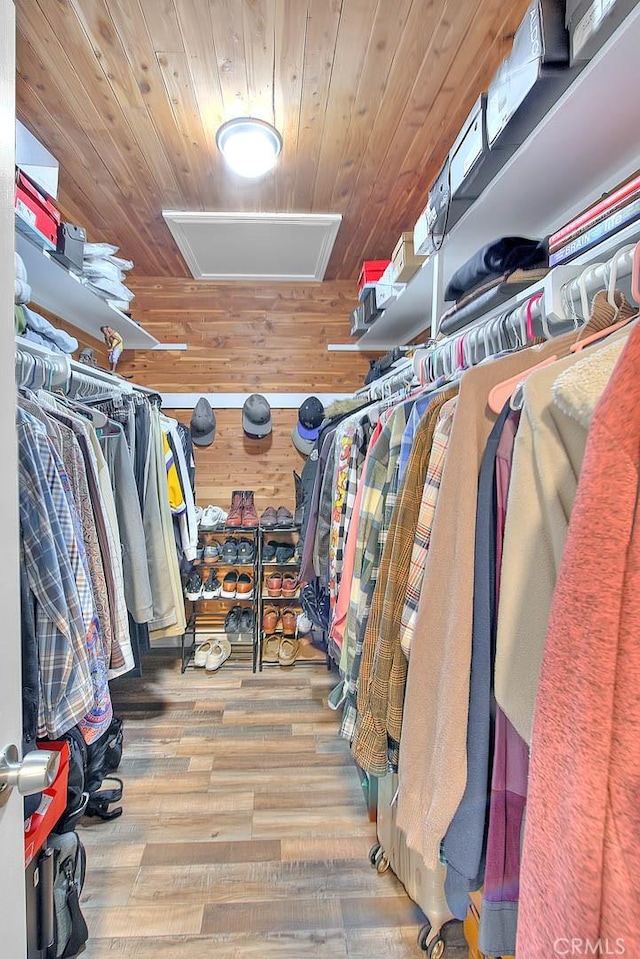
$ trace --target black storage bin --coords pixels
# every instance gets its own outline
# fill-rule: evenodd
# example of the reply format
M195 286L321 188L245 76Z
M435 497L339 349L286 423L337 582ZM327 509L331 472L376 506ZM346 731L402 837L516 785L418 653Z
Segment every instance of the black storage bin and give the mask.
M452 201L450 182L450 160L448 156L442 168L429 192L427 206L424 214L427 224L427 237L420 244L416 250L417 254L428 256L439 250L446 234L472 204L473 198L458 198Z
M376 291L374 287L371 287L366 290L362 304L364 308L363 321L365 325L369 325L374 322L376 318L380 315L381 311L377 309L376 302Z
M638 4L639 0L567 0L566 11L566 25L569 30L571 63L584 63L593 57L601 47Z
M51 254L70 270L79 274L83 272L84 245L86 241L86 233L85 228L64 222L59 225L58 230L56 252Z
M487 136L490 150L508 148L512 153L526 139L538 123L575 77L578 71L569 70L569 36L565 24L565 0L535 0L516 32L511 54L502 63L489 86L487 97Z

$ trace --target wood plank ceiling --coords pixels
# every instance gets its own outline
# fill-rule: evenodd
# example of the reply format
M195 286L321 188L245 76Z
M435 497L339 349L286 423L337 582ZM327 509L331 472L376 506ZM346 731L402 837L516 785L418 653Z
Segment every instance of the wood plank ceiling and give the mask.
M17 0L18 38L17 115L59 159L61 167L61 204L66 217L90 228L90 239L113 240L135 261L138 275L190 275L161 216L162 209L341 212L344 218L326 278L353 278L363 258L389 255L400 232L411 227L425 202L426 192L469 109L508 50L512 34L528 6L528 0L354 0ZM215 130L229 117L250 114L276 123L284 138L284 152L275 171L259 181L243 181L226 171L215 145Z

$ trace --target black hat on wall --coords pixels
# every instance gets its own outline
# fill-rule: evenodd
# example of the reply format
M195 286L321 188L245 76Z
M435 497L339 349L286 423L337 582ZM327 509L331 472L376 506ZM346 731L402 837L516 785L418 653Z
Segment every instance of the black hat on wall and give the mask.
M209 403L206 398L201 397L198 401L194 409L190 423L191 434L193 443L199 446L208 446L212 444L215 438L216 432L216 422L215 415Z
M259 394L251 394L244 403L242 413L242 424L245 434L252 439L260 439L264 438L270 434L272 430L271 409L269 404L265 397Z
M291 434L292 440L297 449L304 455L308 456L312 449L318 436L325 417L325 411L322 403L316 396L311 396L304 401L298 410L298 421Z

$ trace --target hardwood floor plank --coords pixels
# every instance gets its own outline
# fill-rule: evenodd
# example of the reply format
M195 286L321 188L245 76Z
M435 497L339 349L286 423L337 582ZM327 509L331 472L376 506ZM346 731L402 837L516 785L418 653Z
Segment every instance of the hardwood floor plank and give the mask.
M423 918L391 871L381 877L369 866L368 853L376 838L375 826L369 823L359 778L346 742L337 737L339 717L325 706L326 696L336 680L320 667L297 675L264 672L254 676L231 666L223 675L204 678L194 670L181 677L175 653L151 654L143 680L114 683L114 708L124 718L125 746L121 772L124 779L123 816L113 821L84 820L78 829L87 849L87 877L82 901L91 933L85 959L319 959L365 959L376 953L390 959L417 959L416 935ZM450 958L462 959L452 941Z
M202 905L189 905L181 903L177 905L169 905L160 910L153 906L143 905L111 908L87 907L84 911L91 939L119 937L152 937L166 935L197 935L202 928L203 910Z
M205 935L211 932L221 933L226 932L232 933L250 929L253 934L264 932L285 932L293 930L320 933L325 930L335 930L342 929L342 918L339 900L306 900L289 898L287 901L228 904L212 904L205 906L202 931Z
M145 846L142 862L143 866L175 865L194 865L210 863L255 862L279 860L281 856L281 844L278 840L252 841L173 843L150 843Z

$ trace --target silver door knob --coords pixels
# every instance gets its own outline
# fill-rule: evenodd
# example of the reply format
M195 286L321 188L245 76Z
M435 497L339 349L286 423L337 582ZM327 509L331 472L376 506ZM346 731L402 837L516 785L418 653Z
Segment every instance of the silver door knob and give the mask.
M0 754L0 806L5 803L10 793L12 788L17 788L22 795L29 795L39 792L51 786L57 775L60 759L60 752L43 750L34 750L27 753L20 762L17 747L12 744L5 747Z

